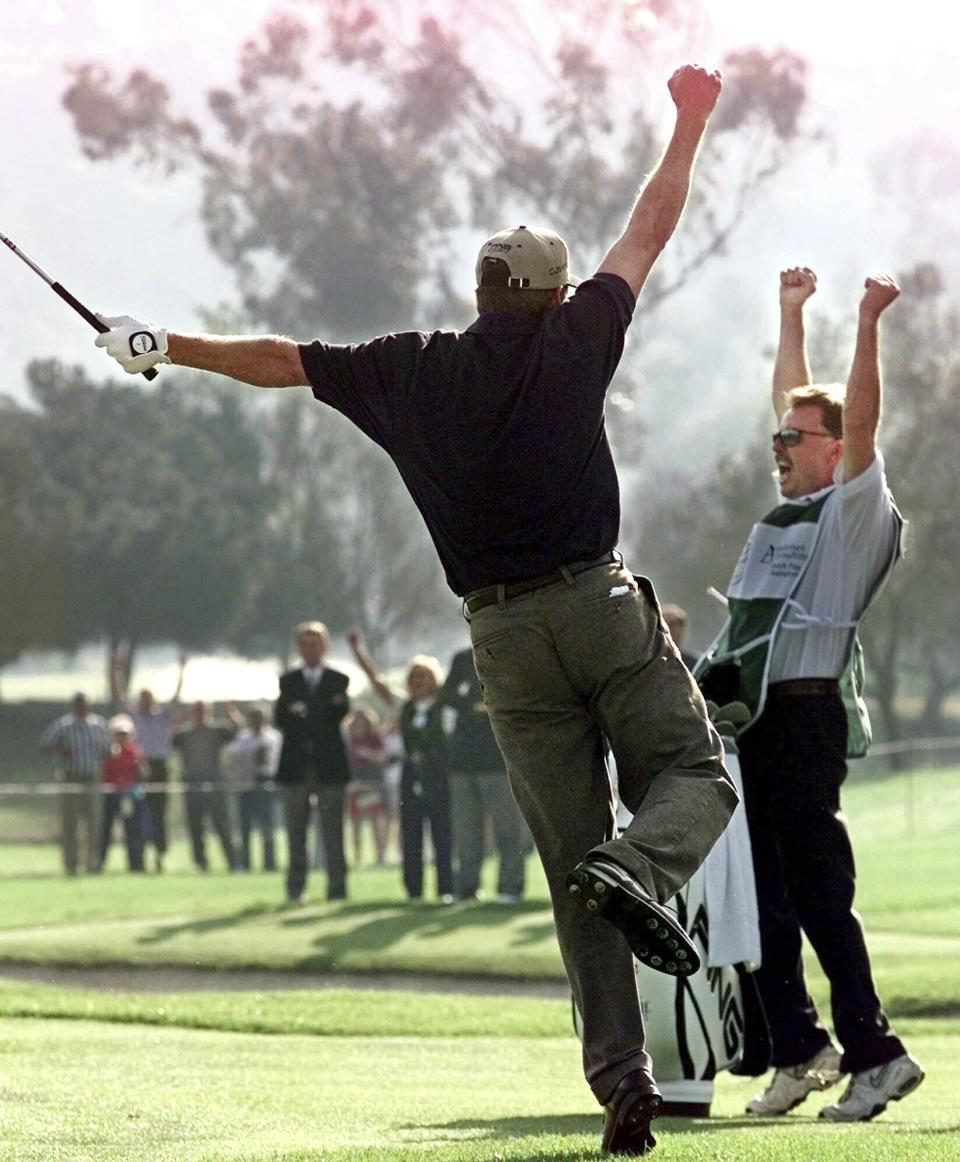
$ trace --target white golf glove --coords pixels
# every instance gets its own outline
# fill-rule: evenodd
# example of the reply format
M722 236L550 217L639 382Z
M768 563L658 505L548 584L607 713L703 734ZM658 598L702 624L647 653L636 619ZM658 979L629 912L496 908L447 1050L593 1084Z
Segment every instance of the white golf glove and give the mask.
M171 363L170 357L166 354L168 345L166 329L158 328L129 316L109 317L99 316L110 329L97 337L95 345L106 350L121 366L127 373L134 374L142 373L160 363Z

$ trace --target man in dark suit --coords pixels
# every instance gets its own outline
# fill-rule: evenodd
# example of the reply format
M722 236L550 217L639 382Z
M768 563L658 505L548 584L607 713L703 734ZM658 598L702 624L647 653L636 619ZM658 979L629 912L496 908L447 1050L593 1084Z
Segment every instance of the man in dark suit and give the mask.
M307 837L311 800L317 804L326 860L328 900L346 899L346 869L343 836L344 789L350 775L340 725L349 710L348 676L323 665L331 641L326 627L321 622L304 622L296 629L296 643L303 665L280 676L280 691L275 710L275 723L284 736L276 782L282 787L289 856L286 890L289 901L301 901L307 880Z
M485 844L486 822L490 821L499 861L496 902L506 904L518 902L523 895L525 878L524 840L529 833L511 792L505 764L496 743L474 663L472 649L467 648L456 653L438 700L455 715L447 746L454 847L458 868L458 893L461 899L475 898L479 895Z

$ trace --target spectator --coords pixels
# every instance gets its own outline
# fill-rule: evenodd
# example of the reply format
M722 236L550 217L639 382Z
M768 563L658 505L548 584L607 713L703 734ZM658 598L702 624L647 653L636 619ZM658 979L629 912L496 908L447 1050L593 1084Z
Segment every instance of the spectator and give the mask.
M418 654L408 665L405 682L408 698L399 708L398 724L403 743L404 760L401 777L400 820L401 826L403 882L410 899L421 899L423 894L424 832L428 824L435 861L438 896L443 904L454 901L449 786L443 708L438 699L443 676L437 659ZM358 662L379 696L391 706L396 706L398 698L384 681L356 630L347 635Z
M387 852L391 852L391 843L398 853L402 850L402 837L400 817L400 808L403 759L403 740L396 717L392 716L386 723L383 733L385 750L384 783L387 823Z
M504 763L494 737L470 648L455 655L439 697L441 703L452 711L453 720L448 742L453 843L457 866L457 891L460 899L476 898L479 894L487 828L489 824L499 859L497 903L516 903L523 895L525 880L524 840L527 829L511 792Z
M111 840L114 821L119 816L122 822L128 869L133 872L144 872L144 846L148 823L142 783L149 777L149 768L142 749L134 740L134 723L129 715L115 715L108 724L113 740L110 751L103 759L101 773L103 804L99 867L104 868Z
M327 877L327 900L341 900L347 897L347 869L344 852L344 789L350 777L346 750L340 727L349 710L348 676L324 664L330 641L328 631L322 622L308 621L296 628L296 645L304 665L282 674L274 719L283 737L277 780L282 789L289 855L286 892L289 902L300 902L304 896L308 872L307 839L311 802L315 802L322 831Z
M205 838L206 820L210 822L219 839L228 868L235 871L239 866L232 838L228 797L221 769L221 752L244 724L235 707L227 706L230 724L210 722L206 702L196 700L191 707L191 727L176 731L173 740L174 747L180 752L183 768L185 816L195 867L204 872L209 870Z
M251 834L256 829L260 834L264 871L276 871L275 841L276 799L275 778L281 743L280 733L267 723L263 709L255 707L248 712L247 725L227 747L226 758L235 791L240 837L239 866L247 872L251 867Z
M180 656L176 686L169 702L165 705L158 705L150 688L142 688L135 704L130 704L127 692L125 656L120 648L114 652L111 670L112 696L117 709L131 717L137 742L144 752L148 768L147 788L145 794L147 825L147 837L154 847L156 871L162 871L168 845L166 816L168 795L165 785L169 779L168 761L178 716L176 709L182 688L187 658L185 654Z
M689 618L687 612L679 604L665 603L661 609L661 613L682 660L688 669L692 670L700 656L684 649L689 632Z
M373 835L376 864L381 867L385 863L388 834L388 820L384 773L387 757L385 739L372 712L357 709L346 721L346 742L351 778L347 786L347 813L351 824L355 863L360 864L362 857L362 825L364 820L369 821Z
M42 735L40 750L57 755L57 779L65 784L60 797L61 819L61 846L64 871L69 875L77 875L81 865L89 872L99 871L99 843L101 810L100 769L102 761L110 749L110 739L104 719L90 712L89 702L84 692L77 692L71 701L71 711L53 722Z

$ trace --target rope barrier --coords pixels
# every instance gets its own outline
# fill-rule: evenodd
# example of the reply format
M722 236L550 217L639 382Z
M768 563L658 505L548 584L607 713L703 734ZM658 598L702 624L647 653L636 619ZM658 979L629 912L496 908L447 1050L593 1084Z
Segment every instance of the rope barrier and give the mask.
M30 783L12 783L0 782L0 796L34 795L41 796L53 796L74 792L85 792L96 788L105 791L119 789L95 780L83 781L61 781ZM236 792L257 789L272 789L280 787L275 782L220 781L189 782L185 781L167 782L149 782L135 784L145 792L226 791ZM872 744L866 759L910 752L929 753L953 750L960 750L960 737L942 738L918 738Z
M915 751L921 752L960 749L960 736L950 738L922 738L882 743L876 743L872 745L866 757L877 756Z
M62 781L38 783L0 783L0 796L28 795L53 796L76 792L88 792L92 790L117 791L122 790L112 785L100 783L97 779L87 781ZM265 788L272 789L278 785L273 782L263 783L244 782L238 783L221 781L211 782L151 782L134 784L145 792L220 791L242 791Z

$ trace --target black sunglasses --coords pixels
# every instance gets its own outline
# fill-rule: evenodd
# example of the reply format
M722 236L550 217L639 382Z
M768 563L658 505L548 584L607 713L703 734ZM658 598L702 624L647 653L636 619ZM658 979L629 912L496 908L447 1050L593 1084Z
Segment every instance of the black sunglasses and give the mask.
M779 442L785 447L794 447L800 443L804 435L816 436L837 439L829 433L791 427L776 431L772 435L772 444Z

